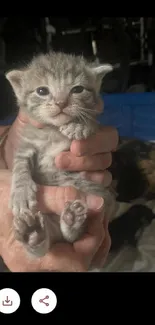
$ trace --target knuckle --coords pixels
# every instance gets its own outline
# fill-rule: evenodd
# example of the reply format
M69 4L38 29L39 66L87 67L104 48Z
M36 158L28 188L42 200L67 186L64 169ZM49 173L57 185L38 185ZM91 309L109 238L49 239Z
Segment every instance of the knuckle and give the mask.
M106 170L103 172L103 181L102 181L104 185L105 187L106 185L106 187L110 185L112 181L112 176L111 172L110 172Z
M96 161L93 156L83 156L82 158L81 156L80 164L82 169L85 170L91 171L92 169L92 171L96 169Z
M108 162L107 160L108 167L110 167L112 163L112 154L110 152L108 155L108 160L107 158Z
M60 153L60 155L59 153L57 157L56 155L55 162L57 167L59 168L63 167L63 160L64 158L63 153Z
M110 153L106 153L105 155L104 153L103 160L104 164L103 165L105 166L101 167L105 169L110 167L112 163L112 154Z
M100 182L100 183L104 183L105 181L105 179L106 171L102 171L104 172L101 172L98 174Z
M102 221L98 219L99 220L95 220L95 224L94 222L91 226L93 226L92 234L93 240L93 244L94 248L97 248L98 249L104 241L105 237L105 232L104 227Z
M112 131L113 133L113 142L114 142L113 146L116 147L118 146L119 140L119 134L117 129L115 128L114 127Z
M101 172L94 172L90 173L90 179L95 182L99 184L104 184L105 182L105 171Z
M82 155L85 148L83 141L79 140L73 140L72 144L71 145L70 149L73 154L78 157L82 157L80 156Z
M63 188L64 190L64 200L65 202L74 200L79 198L80 196L80 192L75 188L71 186L68 186Z
M105 238L105 231L103 226L99 228L98 239L98 245L100 246L103 242Z
M112 241L109 233L108 231L107 240L107 247L108 253L111 247Z

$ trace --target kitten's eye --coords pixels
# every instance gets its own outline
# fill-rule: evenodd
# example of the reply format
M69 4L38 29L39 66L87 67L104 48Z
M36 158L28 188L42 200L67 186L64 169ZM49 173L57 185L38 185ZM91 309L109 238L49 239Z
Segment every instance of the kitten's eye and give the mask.
M82 86L76 86L71 89L71 93L82 93L84 89L84 87Z
M36 89L37 94L41 96L47 96L49 94L49 90L48 87L40 87Z

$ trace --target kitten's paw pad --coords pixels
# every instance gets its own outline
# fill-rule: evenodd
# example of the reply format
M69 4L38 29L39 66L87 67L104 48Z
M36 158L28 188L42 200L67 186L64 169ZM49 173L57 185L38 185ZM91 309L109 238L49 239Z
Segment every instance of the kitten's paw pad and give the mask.
M75 201L71 203L67 203L62 214L62 220L70 227L72 227L76 229L80 228L85 221L87 217L87 209L85 204L84 204L79 200L75 200Z

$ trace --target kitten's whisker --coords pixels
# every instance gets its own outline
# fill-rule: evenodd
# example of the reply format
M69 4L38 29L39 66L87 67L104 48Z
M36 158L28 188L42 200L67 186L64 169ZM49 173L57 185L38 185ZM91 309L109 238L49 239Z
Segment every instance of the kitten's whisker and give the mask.
M85 123L87 125L88 124L86 119L84 119L86 118L82 116L84 115L80 114L80 111L79 113L79 117L78 115L79 119L81 119L81 121Z
M96 114L96 113L95 109L87 108L83 108L82 107L83 111L89 112L93 112L92 113Z
M81 116L82 114L84 118L85 117L87 120L96 121L95 117L94 117L89 114L85 112L80 112Z
M83 122L87 125L88 123L87 118L88 117L84 115L80 109L76 110L78 111L78 116L81 120Z
M86 123L84 124L88 125L88 121L90 121L90 120L94 122L95 121L96 121L92 116L88 116L90 115L83 113L85 112L78 112L80 117L81 117L81 119Z

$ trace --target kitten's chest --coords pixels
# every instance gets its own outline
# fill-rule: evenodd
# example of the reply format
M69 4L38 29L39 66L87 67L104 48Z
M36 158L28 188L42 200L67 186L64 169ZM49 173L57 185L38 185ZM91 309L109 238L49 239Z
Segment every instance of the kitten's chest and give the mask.
M45 136L41 141L38 141L36 156L36 165L37 169L43 172L47 171L56 170L55 161L55 157L61 152L69 150L71 142L68 138L64 137L61 133L57 133L51 132Z

